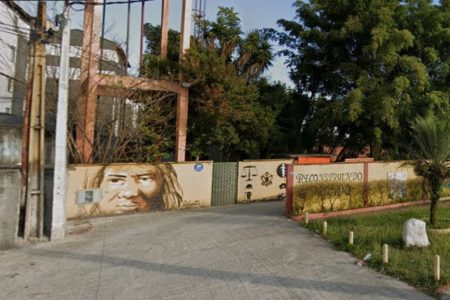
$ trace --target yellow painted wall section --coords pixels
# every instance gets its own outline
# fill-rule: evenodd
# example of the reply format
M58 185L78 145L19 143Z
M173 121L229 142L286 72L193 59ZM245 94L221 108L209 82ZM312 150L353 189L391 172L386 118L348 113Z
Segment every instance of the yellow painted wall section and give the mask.
M312 212L321 212L342 210L363 207L364 203L363 195L364 189L364 164L360 163L351 163L347 164L308 165L294 165L293 180L294 184L293 199L293 214L300 214L305 211Z
M424 183L422 178L415 175L413 167L400 160L399 162L383 162L369 163L368 166L369 192L368 206L376 206L400 202L418 201L427 197L423 194Z
M67 218L123 214L137 212L146 212L158 210L203 207L211 207L212 176L213 162L190 162L185 163L139 164L84 165L75 165L70 167L68 174L67 203Z
M410 202L423 200L428 198L427 192L428 188L423 178L415 175L413 167L402 161L396 162L348 163L321 165L294 165L293 187L293 214L299 214L306 212L326 212L357 208L378 206L403 202ZM444 182L441 195L446 198L449 185ZM367 184L365 189L364 166L367 165Z
M288 160L284 159L282 160L256 160L239 162L238 185L238 193L237 198L239 203L248 202L269 200L283 198L286 193L286 178L287 172L286 165L294 163L292 159Z

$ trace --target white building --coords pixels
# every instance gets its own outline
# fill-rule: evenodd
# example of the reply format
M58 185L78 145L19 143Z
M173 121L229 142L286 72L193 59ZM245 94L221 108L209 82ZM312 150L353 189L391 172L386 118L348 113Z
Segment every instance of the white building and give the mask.
M31 25L34 19L16 4L12 1L0 1L0 113L5 113L17 115L22 115L24 99L26 94L26 87L27 69L29 54L29 38Z

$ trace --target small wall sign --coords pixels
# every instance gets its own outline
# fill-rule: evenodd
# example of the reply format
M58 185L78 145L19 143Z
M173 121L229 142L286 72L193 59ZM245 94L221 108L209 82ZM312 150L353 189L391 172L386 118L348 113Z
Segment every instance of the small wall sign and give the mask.
M198 164L195 164L194 168L196 172L200 172L203 171L204 167L205 166L201 163L196 163Z

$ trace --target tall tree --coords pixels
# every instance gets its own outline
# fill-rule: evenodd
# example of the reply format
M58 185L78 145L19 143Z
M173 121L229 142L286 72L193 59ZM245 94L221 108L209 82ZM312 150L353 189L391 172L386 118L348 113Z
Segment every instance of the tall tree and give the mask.
M146 75L153 78L168 78L177 80L174 70L180 69L183 73L184 81L190 83L190 96L188 149L192 156L206 158L213 148L221 152L224 160L239 159L241 155L249 155L259 149L262 144L267 142L270 127L274 119L272 111L258 101L259 97L256 81L263 72L270 66L273 59L272 47L263 31L256 30L244 35L242 31L238 13L231 8L220 7L215 21L207 21L201 26L204 30L201 40L193 40L190 49L179 66L177 56L168 56L167 62L161 62L158 57L158 28L147 24L148 53L146 57Z
M294 4L297 17L293 20L278 20L283 31L278 34L278 40L285 49L282 53L286 55L291 78L299 91L310 97L310 110L306 119L308 123L304 128L316 136L309 136L309 143L336 143L356 152L368 145L372 146L375 155L380 156L383 150L389 150L390 157L398 155L400 139L408 135L409 121L415 116L430 110L447 110L449 103L448 91L449 69L449 28L448 7L445 3L435 4L427 0L407 1L375 0L371 1L359 0L319 0L303 1L297 0Z

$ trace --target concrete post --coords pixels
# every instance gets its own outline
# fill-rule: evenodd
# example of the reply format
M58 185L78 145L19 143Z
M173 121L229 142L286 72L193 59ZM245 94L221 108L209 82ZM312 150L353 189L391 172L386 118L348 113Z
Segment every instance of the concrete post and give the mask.
M192 20L192 0L183 0L182 11L181 35L180 46L180 59L190 47L191 28Z
M77 132L77 147L83 163L90 163L92 159L94 138L95 134L96 108L96 104L98 85L97 77L100 49L100 34L99 34L101 10L101 4L104 0L92 0L85 3L84 22L83 51L81 59L80 81L81 93L78 103Z
M66 188L67 164L67 130L68 108L69 76L70 46L70 14L69 16L70 6L67 6L64 14L65 20L63 25L63 30L61 46L59 84L58 91L57 118L56 125L55 160L53 194L51 233L51 239L54 240L64 239L65 235L65 231L66 215L65 210Z
M385 244L383 246L383 263L386 264L388 263L389 257L388 259L389 255L389 251L388 246L389 245Z
M176 148L176 152L175 154L177 162L181 162L185 161L185 156L187 135L188 115L188 102L189 92L187 89L178 94L177 103L177 125ZM180 60L182 60L183 56L189 48L190 46L192 10L192 0L183 0L182 13L181 38L180 43ZM182 75L180 72L180 80L182 84Z
M440 256L438 255L435 256L434 269L434 277L435 281L440 281Z
M162 1L161 22L161 32L160 51L161 59L165 59L167 58L168 48L168 42L169 20L169 12L170 0L164 0Z
M177 162L185 162L185 155L187 136L188 114L188 104L189 90L185 89L185 90L179 93L177 99L177 121L176 144L176 156L175 158Z
M28 161L28 170L26 194L26 206L24 236L25 239L39 239L43 237L44 199L44 178L45 156L45 108L46 64L45 45L42 39L40 39L34 42L33 77L32 81L31 102L29 117L29 138ZM46 1L40 0L38 4L38 11L37 24L36 29L39 36L43 39L46 28Z

